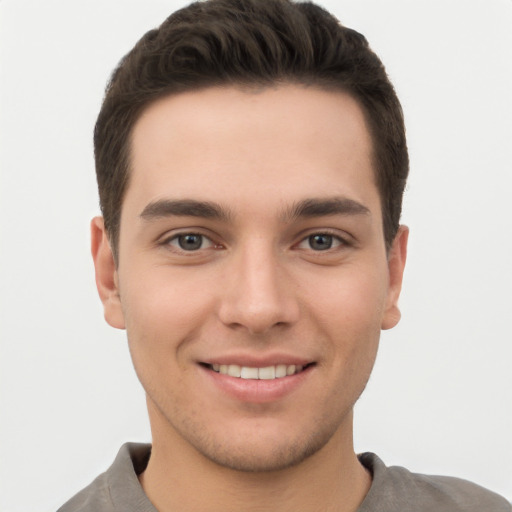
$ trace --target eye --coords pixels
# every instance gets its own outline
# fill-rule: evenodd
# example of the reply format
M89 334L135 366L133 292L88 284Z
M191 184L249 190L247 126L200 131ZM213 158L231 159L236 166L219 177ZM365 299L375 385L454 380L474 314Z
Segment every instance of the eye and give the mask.
M298 246L298 248L303 249L311 249L315 251L326 251L346 244L346 242L339 237L328 233L315 233L302 240Z
M194 233L184 233L175 236L167 240L166 244L178 249L189 252L196 251L207 248L214 247L215 244L208 238L202 234Z
M333 244L333 236L326 234L316 234L308 237L308 241L309 245L312 249L321 251L322 250L326 250L331 248Z

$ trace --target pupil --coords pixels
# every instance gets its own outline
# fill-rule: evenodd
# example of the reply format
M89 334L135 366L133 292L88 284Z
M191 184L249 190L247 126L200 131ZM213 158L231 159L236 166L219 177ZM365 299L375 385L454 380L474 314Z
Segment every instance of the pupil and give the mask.
M333 238L331 235L323 234L316 234L318 235L313 235L309 237L309 242L311 247L316 250L326 250L332 247Z
M202 242L202 236L194 234L188 234L186 235L181 235L178 239L179 244L182 249L187 250L196 250L201 248Z

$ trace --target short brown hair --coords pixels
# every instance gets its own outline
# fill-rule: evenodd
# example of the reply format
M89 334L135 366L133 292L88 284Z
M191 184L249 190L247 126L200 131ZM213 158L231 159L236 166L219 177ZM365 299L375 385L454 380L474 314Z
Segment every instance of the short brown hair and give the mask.
M343 91L352 95L363 109L372 138L376 183L381 198L384 236L388 249L398 230L403 194L409 166L402 109L382 64L361 34L340 24L336 18L322 8L310 2L296 3L290 0L208 0L193 3L171 15L159 28L147 32L120 62L107 85L104 101L95 126L94 138L96 169L101 209L116 261L122 202L129 182L131 132L142 111L151 103L166 95L202 88L221 85L266 86L288 83L311 85L326 89Z

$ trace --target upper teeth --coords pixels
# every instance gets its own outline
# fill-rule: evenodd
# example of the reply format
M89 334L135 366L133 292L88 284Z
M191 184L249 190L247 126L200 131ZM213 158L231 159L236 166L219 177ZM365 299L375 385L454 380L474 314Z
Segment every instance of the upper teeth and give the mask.
M292 375L303 370L303 365L287 365L283 364L259 368L248 367L237 365L225 365L213 364L212 367L214 371L227 375L244 379L261 379L268 380Z

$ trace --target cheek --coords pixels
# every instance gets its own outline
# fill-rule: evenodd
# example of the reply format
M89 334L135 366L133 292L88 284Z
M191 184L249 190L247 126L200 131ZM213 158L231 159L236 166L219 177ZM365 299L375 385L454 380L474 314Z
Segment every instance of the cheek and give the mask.
M200 324L200 320L205 317L207 311L211 308L212 294L208 292L208 287L205 280L191 269L186 272L172 272L167 267L153 269L144 273L139 272L138 278L131 278L122 290L121 300L126 322L132 331L136 329L147 334L152 333L158 339L162 337L174 337L191 329Z
M314 306L318 316L324 325L330 325L334 328L353 332L375 330L380 331L381 321L386 302L387 290L387 276L385 272L367 267L360 269L353 266L344 269L337 274L321 282L317 281L316 291L307 301Z
M137 277L121 283L126 285L121 289L121 299L129 347L134 366L139 378L146 389L153 387L152 383L162 379L167 380L172 374L174 379L182 373L178 370L186 369L186 348L191 346L198 338L197 333L201 329L208 314L210 294L204 292L198 283L190 279L185 283L180 283L179 279L173 279L165 269L144 273L140 272Z
M355 268L349 269L337 278L324 283L321 294L315 294L317 299L308 301L316 307L312 314L316 319L319 328L328 341L328 358L332 362L334 370L345 385L349 383L362 390L373 366L379 344L381 322L386 298L387 282L383 272L370 272L367 267L365 272L358 272Z
M187 341L194 338L194 330L198 324L202 314L197 308L191 307L178 291L170 287L153 287L151 281L146 280L140 287L131 289L130 293L126 293L122 301L125 314L126 329L129 349L135 371L146 393L157 403L168 402L168 392L182 387L182 379L186 365L185 351L181 348L187 345Z

